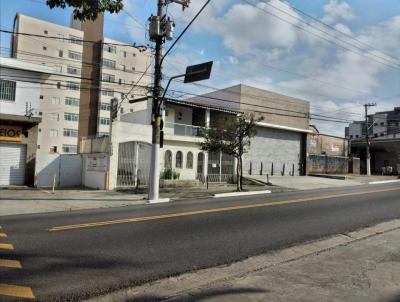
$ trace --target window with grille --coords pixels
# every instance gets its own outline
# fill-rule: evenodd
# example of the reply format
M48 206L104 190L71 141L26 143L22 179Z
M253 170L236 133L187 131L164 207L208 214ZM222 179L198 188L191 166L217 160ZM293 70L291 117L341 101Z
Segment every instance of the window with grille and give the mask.
M80 88L80 84L76 82L72 82L68 81L66 84L67 89L72 90L79 90Z
M104 125L110 125L110 119L108 118L100 117L99 120L99 124Z
M58 137L58 130L54 129L51 129L49 133L50 138L53 138Z
M164 162L164 167L168 169L168 168L172 168L172 152L169 150L168 149L165 153Z
M101 89L101 94L104 96L114 96L114 92L113 90L109 90L103 89L102 91Z
M82 45L82 38L78 37L79 36L69 35L70 41L69 39L70 43L75 44Z
M63 144L62 147L64 153L77 153L77 145L73 145Z
M0 80L0 100L15 101L16 83L15 81L4 80Z
M80 100L76 98L68 97L66 97L65 100L65 105L75 106L79 106L80 102Z
M181 151L178 151L176 154L176 162L175 167L178 168L182 168L183 164L182 166L183 159L183 155Z
M64 128L63 131L63 136L68 137L78 137L78 130L74 129L72 129Z
M106 52L112 53L116 53L116 46L114 45L104 45L103 50Z
M189 152L187 153L186 168L191 169L193 168L193 153L191 152Z
M67 69L67 73L76 75L80 75L81 73L81 68L72 66L68 66Z
M110 111L110 107L112 106L108 103L101 102L100 104L99 102L99 109L101 110Z
M51 101L52 103L52 105L59 105L60 103L60 98L58 97L52 97Z
M69 50L68 53L68 57L71 59L77 60L81 60L82 58L82 53Z
M68 112L64 113L64 119L67 121L78 121L79 119L79 114L71 113L66 113Z
M103 73L102 76L102 80L108 82L115 82L115 75Z
M104 66L115 69L116 65L116 62L114 60L104 59L103 58L102 64L103 62L103 66Z

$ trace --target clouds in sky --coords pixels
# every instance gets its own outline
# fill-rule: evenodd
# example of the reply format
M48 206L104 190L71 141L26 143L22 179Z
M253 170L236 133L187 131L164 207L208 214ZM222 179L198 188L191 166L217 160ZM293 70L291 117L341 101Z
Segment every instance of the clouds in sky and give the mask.
M242 83L310 100L314 112L323 112L351 119L362 118L360 101L368 101L377 97L400 93L399 73L399 69L388 67L383 64L400 66L399 58L400 54L400 11L374 24L363 24L363 19L348 1L328 0L319 10L323 13L317 18L337 30L328 27L299 13L291 7L290 2L278 0L220 0L212 1L190 30L189 37L198 38L199 43L179 48L168 61L182 65L212 59L218 62L218 68L213 70L212 85L222 88L232 84ZM182 12L177 5L171 5L169 11L178 24L186 24L203 5L205 1L193 0L189 8ZM343 125L320 123L316 123L331 134L343 135ZM380 101L378 110L385 110L393 108L400 98L394 97ZM167 72L174 72L170 68L166 68ZM190 87L181 87L187 91Z

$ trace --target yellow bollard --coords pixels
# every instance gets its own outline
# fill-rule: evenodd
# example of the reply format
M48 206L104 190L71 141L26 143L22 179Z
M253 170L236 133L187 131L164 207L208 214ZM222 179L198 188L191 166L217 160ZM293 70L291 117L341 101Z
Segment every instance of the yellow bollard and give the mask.
M54 195L55 191L55 187L56 179L56 173L55 175L54 173L53 178L52 192Z

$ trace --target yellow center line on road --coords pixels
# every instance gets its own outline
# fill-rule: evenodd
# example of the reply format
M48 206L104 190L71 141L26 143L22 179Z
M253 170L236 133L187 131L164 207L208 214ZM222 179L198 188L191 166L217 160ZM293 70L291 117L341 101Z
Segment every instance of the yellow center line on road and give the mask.
M19 286L4 284L0 284L0 295L15 297L22 298L35 299L35 297L30 287Z
M392 189L370 190L370 191L346 193L331 195L326 195L281 201L257 203L255 204L242 205L218 208L190 211L157 215L153 216L137 217L130 218L88 223L59 226L48 229L48 231L52 232L76 229L88 228L109 225L130 223L164 219L197 215L233 211L237 210L264 207L269 207L281 205L294 204L303 202L307 202L323 200L341 197L361 195L393 191L399 191L400 188L390 188Z
M20 262L16 260L0 259L0 268L18 268L18 269L22 268L22 266Z
M0 238L4 238L7 237L6 233L2 232L0 232Z
M4 243L0 243L0 249L10 250L14 250L14 248L12 244Z

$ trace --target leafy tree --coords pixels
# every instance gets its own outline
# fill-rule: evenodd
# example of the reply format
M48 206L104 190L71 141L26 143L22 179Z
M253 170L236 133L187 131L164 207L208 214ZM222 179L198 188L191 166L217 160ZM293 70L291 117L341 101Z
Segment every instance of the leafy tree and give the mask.
M107 12L112 13L117 13L123 9L123 0L47 0L46 4L52 9L56 7L59 7L63 9L67 7L74 7L73 14L74 18L82 21L91 20L95 20L99 13Z
M237 159L237 167L236 171L237 181L237 191L242 191L243 189L242 181L243 177L243 167L242 160L243 154L247 153L249 147L251 142L251 138L257 134L255 127L257 122L263 118L255 119L253 115L238 115L236 118L220 122L214 127L210 128L205 131L205 140L199 144L202 151L217 152L221 151L226 154L233 156Z

